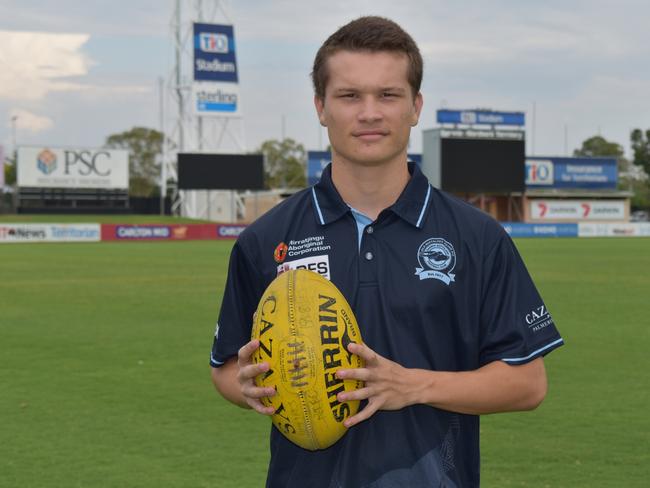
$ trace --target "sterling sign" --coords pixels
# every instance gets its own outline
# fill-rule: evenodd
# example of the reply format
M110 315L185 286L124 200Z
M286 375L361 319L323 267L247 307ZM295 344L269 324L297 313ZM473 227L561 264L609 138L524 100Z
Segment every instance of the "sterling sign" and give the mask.
M60 188L119 189L128 189L129 183L129 158L128 151L124 150L75 148L40 147L18 147L17 183L19 187Z

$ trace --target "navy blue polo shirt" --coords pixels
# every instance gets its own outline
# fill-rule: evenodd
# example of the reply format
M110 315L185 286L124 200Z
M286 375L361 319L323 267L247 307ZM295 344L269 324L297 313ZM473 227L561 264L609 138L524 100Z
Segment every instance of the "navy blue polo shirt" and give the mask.
M408 368L448 371L472 371L497 359L512 364L524 364L560 346L563 342L511 239L497 222L477 209L432 187L416 165L408 165L412 176L398 200L358 233L357 223L349 206L342 200L331 180L331 167L326 168L319 183L290 197L247 228L233 247L228 277L211 356L211 366L219 367L250 339L252 315L265 288L283 270L303 267L323 274L340 289L354 309L364 342L376 352ZM328 449L312 452L294 445L272 427L270 443L271 457L267 482L268 487L412 487L427 486L468 487L479 486L479 417L445 411L425 405L415 405L396 411L381 411L349 430L341 440Z

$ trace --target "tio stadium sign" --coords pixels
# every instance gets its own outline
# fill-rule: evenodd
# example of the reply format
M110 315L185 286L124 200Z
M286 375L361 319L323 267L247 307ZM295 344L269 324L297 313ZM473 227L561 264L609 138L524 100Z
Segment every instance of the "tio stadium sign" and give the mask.
M527 157L526 162L526 187L530 189L539 188L586 189L617 189L617 162L615 158L552 157L548 158L538 157Z

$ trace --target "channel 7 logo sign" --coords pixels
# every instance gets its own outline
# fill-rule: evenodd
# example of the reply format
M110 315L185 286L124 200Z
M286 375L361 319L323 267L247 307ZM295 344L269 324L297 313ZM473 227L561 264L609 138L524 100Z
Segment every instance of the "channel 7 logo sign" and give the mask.
M219 33L203 32L199 34L199 47L201 51L209 53L217 53L226 54L229 50L229 43L227 35Z

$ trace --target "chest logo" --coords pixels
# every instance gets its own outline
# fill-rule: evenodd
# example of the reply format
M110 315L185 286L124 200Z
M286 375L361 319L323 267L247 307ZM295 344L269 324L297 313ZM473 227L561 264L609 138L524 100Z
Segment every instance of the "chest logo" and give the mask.
M283 242L282 242L275 248L274 255L274 259L277 263L281 263L285 260L288 250L288 246Z
M287 261L277 266L277 276L289 270L304 269L315 272L331 281L330 270L329 255L319 255L317 256L311 256L291 261Z
M420 280L429 279L437 279L448 285L454 281L455 276L452 272L456 264L456 254L452 245L443 238L430 238L423 242L418 249L417 257L420 267L416 267L415 271L415 275L419 276Z

